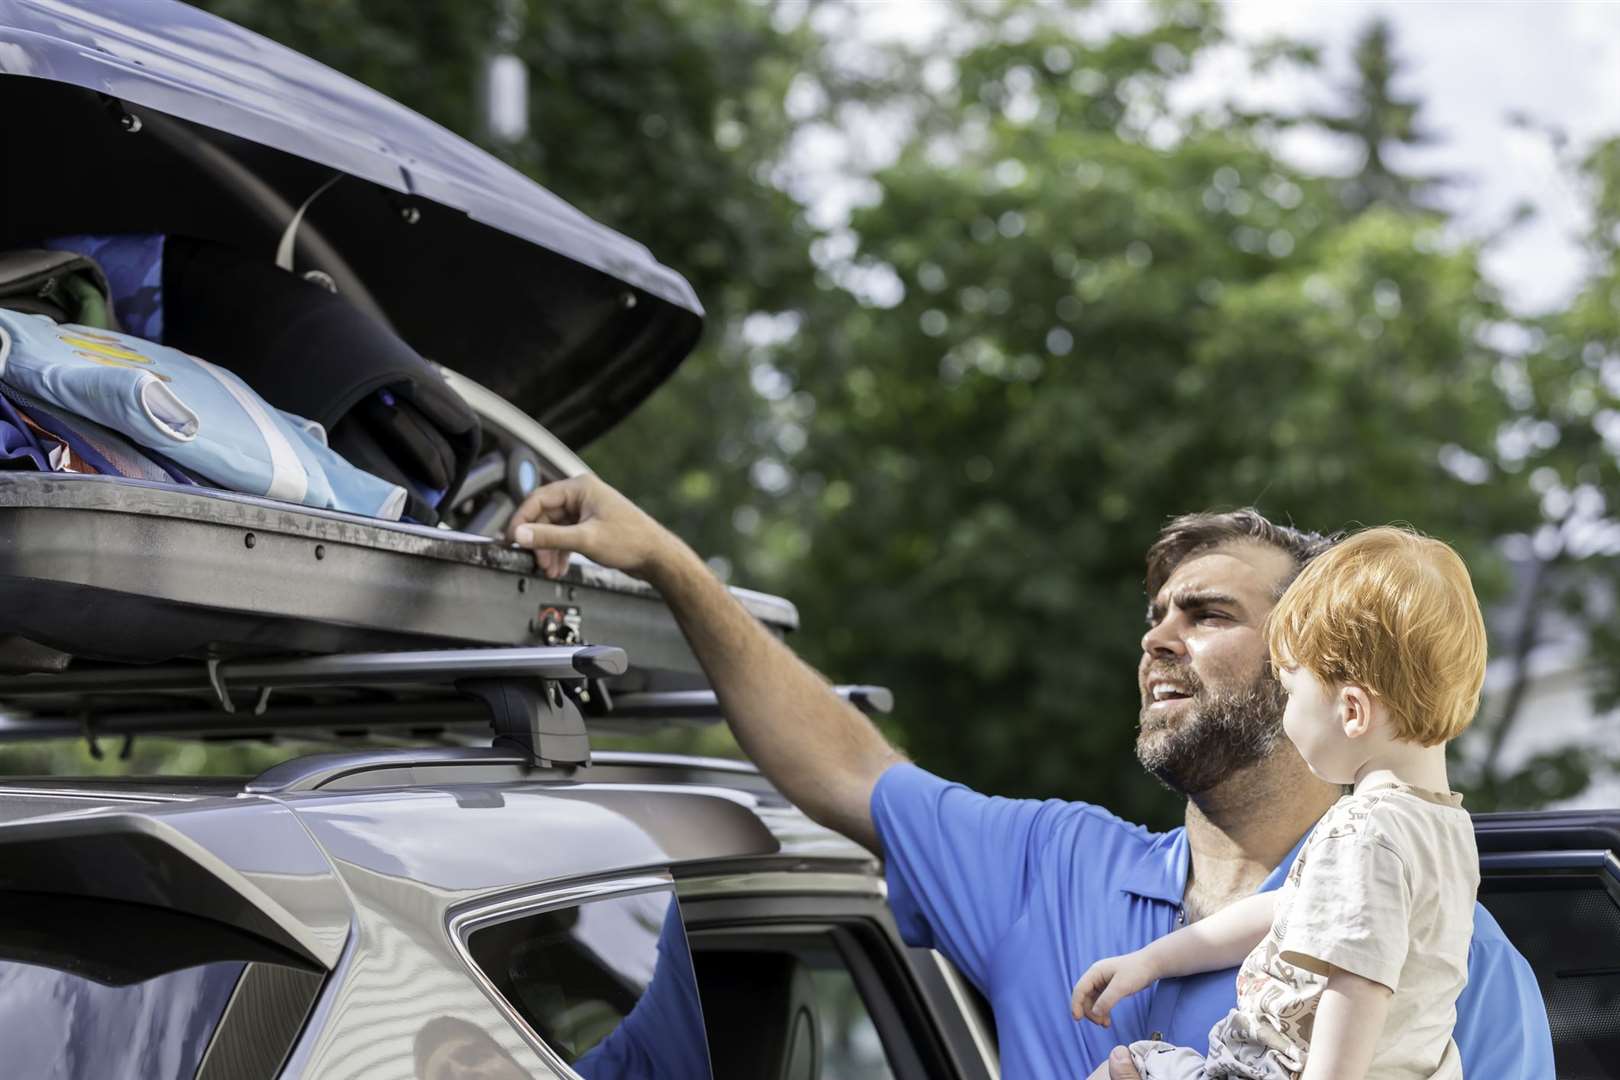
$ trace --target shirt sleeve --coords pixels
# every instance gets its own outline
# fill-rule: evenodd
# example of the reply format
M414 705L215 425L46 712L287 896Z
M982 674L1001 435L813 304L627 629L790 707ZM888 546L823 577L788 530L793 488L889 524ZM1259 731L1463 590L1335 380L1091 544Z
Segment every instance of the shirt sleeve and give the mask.
M1280 944L1281 959L1321 973L1331 965L1396 990L1410 940L1411 888L1400 855L1373 836L1357 833L1323 838L1310 844L1296 893L1289 904Z
M889 901L903 938L911 945L938 948L983 989L995 946L1023 911L1040 868L1041 854L1066 804L1060 801L1016 800L985 796L904 762L887 770L879 779L872 796L872 814L883 849Z
M1475 904L1474 934L1468 953L1468 980L1456 1004L1457 1018L1454 1033L1466 1077L1521 1077L1527 1080L1553 1080L1555 1073L1552 1039L1544 1002L1531 966L1508 939L1484 906Z

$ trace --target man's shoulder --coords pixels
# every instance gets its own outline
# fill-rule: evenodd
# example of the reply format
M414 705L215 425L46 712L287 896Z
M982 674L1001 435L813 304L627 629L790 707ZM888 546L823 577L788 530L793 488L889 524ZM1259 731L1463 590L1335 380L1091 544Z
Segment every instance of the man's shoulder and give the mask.
M943 778L907 761L890 766L879 778L873 792L874 816L879 819L911 814L950 815L957 826L964 824L962 818L980 818L988 825L994 820L1019 819L1043 833L1082 833L1092 840L1110 839L1144 849L1163 842L1181 830L1163 834L1123 819L1106 808L1090 802L1054 798L1012 797L985 794L961 783Z

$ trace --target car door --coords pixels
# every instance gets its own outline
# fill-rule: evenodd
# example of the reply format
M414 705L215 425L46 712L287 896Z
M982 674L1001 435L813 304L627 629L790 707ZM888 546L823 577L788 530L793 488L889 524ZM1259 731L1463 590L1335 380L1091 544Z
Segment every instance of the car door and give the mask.
M1605 811L1476 815L1475 822L1481 861L1480 899L1535 971L1550 1022L1558 1080L1613 1080L1620 1077L1620 856L1620 813Z
M882 898L880 881L867 874L851 873L766 873L682 880L678 889L699 986L716 1080L992 1080L999 1075L993 1042L956 972L937 953L904 945Z

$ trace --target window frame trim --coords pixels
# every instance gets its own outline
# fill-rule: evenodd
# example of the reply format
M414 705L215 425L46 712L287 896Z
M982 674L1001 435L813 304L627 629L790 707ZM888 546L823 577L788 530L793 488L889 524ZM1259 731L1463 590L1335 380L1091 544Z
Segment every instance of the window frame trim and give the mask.
M666 870L549 887L463 904L450 910L446 924L454 949L483 993L556 1075L570 1080L585 1079L534 1031L533 1027L504 996L473 959L468 939L479 929L560 908L576 907L593 901L656 891L666 891L672 903L680 904L673 877ZM682 934L687 934L683 917Z

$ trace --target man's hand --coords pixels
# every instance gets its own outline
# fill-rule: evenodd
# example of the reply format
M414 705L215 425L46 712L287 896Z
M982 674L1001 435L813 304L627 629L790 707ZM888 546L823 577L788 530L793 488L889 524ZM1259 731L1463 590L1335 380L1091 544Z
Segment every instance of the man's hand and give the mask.
M646 579L672 554L689 550L680 540L594 474L588 473L543 485L532 492L513 515L507 529L508 539L535 550L537 563L545 576L555 579L563 575L571 552L579 553L600 564Z
M1071 1009L1074 1020L1087 1019L1105 1027L1110 1025L1109 1016L1114 1005L1125 996L1137 992L1153 983L1159 976L1143 949L1134 952L1097 961L1078 979L1072 994Z
M1111 1052L1107 1060L1090 1075L1086 1080L1141 1080L1140 1074L1134 1064L1128 1048L1124 1046L1117 1046Z
M1135 1066L1127 1047L1121 1046L1113 1048L1107 1062L1109 1080L1141 1080L1139 1072Z
M870 810L872 792L882 771L903 758L864 715L834 695L827 683L741 605L692 549L596 476L585 474L536 488L515 513L507 529L510 540L536 551L537 564L549 578L561 577L571 552L646 580L663 596L715 691L721 708L743 750L786 797L817 821L848 836L875 853L882 851Z

